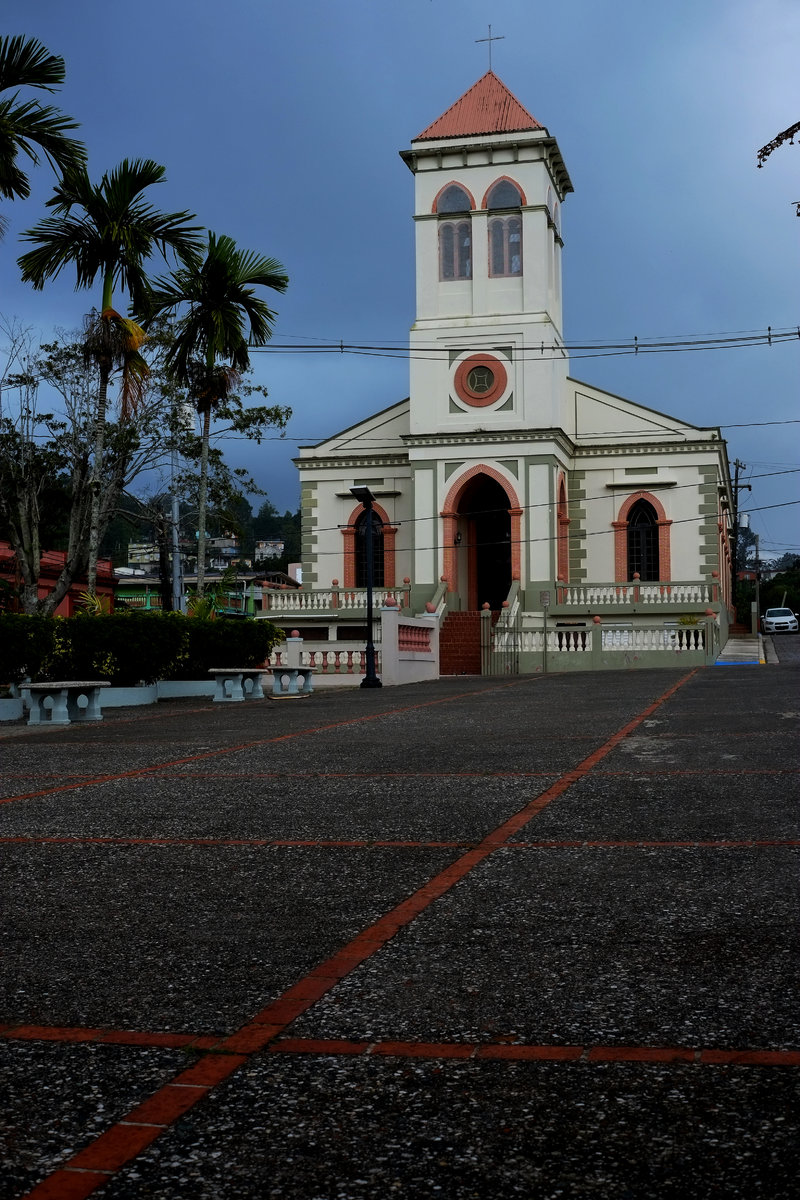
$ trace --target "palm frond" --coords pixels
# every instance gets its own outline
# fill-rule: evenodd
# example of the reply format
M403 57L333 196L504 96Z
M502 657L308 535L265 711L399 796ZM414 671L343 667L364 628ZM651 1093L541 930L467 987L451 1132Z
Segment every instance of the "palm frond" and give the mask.
M18 91L0 100L0 195L10 199L27 197L30 193L29 183L17 160L19 154L23 152L36 166L42 153L53 167L63 171L79 165L85 161L85 150L80 142L67 136L67 131L79 128L77 123L52 106L44 106L37 100L20 100ZM51 55L38 39L17 36L0 38L0 94L11 88L31 87L53 92L65 77L64 60L58 56Z
M121 315L113 309L106 309L99 315L95 309L86 319L84 328L83 355L86 362L106 362L109 372L113 367L122 371L120 394L120 416L124 422L135 414L141 403L150 371L148 364L139 352L147 336L144 330L134 321Z
M0 92L12 87L29 86L52 92L64 81L66 72L64 60L60 56L52 55L38 39L17 35L0 38Z

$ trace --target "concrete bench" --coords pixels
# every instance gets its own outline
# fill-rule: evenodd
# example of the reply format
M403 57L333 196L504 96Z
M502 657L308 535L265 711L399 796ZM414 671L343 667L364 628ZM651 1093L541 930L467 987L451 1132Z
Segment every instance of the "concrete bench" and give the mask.
M264 699L264 694L261 681L264 670L261 666L251 668L212 668L208 672L213 675L215 684L214 702L232 702L243 701L247 699Z
M48 724L67 725L74 721L102 720L101 701L101 689L111 686L108 681L53 681L55 682L25 684L21 690L28 695L29 713L28 725Z
M313 679L316 669L308 666L292 666L287 665L268 668L273 676L272 698L283 698L307 696L313 692Z

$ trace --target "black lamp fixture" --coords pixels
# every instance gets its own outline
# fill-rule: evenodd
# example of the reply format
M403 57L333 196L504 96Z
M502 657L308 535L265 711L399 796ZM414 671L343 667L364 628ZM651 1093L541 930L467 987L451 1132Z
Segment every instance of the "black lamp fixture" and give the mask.
M462 536L461 532L457 532L454 537L454 545L460 546L462 542Z
M363 505L366 514L365 529L365 543L367 611L366 672L360 686L364 688L382 688L382 683L376 674L375 659L375 650L373 638L373 601L374 567L373 526L372 512L375 498L368 487L361 485L350 488L351 495Z

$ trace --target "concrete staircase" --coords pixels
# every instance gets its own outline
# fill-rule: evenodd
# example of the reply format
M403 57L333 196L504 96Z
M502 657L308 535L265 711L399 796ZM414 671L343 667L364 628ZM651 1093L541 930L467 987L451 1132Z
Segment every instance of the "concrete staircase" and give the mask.
M441 628L439 645L440 655L440 675L481 675L480 621L481 616L479 611L457 611L448 613Z

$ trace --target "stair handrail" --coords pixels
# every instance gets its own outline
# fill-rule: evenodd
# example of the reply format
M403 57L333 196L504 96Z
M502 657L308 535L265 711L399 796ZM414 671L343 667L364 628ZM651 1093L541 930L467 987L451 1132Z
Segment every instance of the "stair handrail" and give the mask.
M422 613L417 613L417 617L430 615L431 611L435 612L441 626L443 622L447 608L447 603L448 583L446 579L441 579L436 588L431 599L426 606L426 610Z
M513 579L496 624L499 625L510 626L515 622L520 606L520 581L517 579Z

